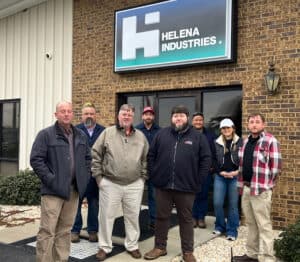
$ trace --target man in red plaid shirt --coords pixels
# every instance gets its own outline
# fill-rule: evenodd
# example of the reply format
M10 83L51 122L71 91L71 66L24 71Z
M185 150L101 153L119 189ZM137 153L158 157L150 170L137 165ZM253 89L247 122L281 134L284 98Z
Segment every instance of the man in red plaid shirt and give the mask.
M281 169L281 156L279 144L275 137L271 134L264 131L265 125L265 118L260 114L253 114L248 117L248 127L250 134L239 151L240 163L238 182L238 186L242 199L242 209L245 216L249 234L246 245L246 254L242 256L235 256L233 261L267 262L271 262L275 261L273 249L273 240L271 214L272 194L272 190L274 186Z

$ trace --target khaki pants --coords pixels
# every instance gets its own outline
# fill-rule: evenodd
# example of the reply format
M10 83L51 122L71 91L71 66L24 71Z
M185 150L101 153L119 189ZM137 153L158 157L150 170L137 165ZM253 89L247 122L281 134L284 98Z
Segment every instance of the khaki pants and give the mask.
M36 258L36 262L57 262L68 261L70 250L70 243L71 229L74 222L78 204L78 194L76 191L72 190L69 200L65 200L61 198L54 196L49 195L45 195L41 197L41 218L39 231L37 235Z
M132 251L138 249L138 241L140 236L139 217L140 210L144 186L144 182L141 178L131 184L125 185L120 185L110 181L104 177L100 182L99 199L99 248L103 249L106 253L110 253L112 250L112 232L115 219L122 205L122 212L123 210L125 229L126 235L124 244L127 251Z
M271 216L272 190L268 190L264 192L257 196L251 196L249 187L244 186L242 198L242 209L246 219L246 224L248 228L248 235L246 247L247 249L247 254L249 257L256 258L261 262L271 262L276 261L274 256L273 245L274 240L273 238Z

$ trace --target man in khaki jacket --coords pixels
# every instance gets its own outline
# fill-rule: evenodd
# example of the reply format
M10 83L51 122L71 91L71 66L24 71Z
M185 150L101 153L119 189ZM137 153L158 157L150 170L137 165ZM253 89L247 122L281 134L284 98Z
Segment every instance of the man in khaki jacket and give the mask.
M144 187L144 182L147 177L147 161L148 143L142 132L133 128L134 109L133 105L125 104L120 107L118 118L118 124L108 128L103 131L92 148L92 174L96 179L99 189L99 250L95 257L100 261L105 260L108 253L112 252L112 232L114 221L120 206L122 207L126 232L125 243L125 247L130 255L134 258L141 258L141 254L138 247L138 240L140 235L139 220L139 215Z

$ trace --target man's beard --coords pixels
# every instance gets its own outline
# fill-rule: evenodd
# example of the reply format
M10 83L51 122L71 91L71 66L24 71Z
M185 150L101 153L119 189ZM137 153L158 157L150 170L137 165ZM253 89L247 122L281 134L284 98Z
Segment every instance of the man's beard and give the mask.
M153 124L154 120L152 119L145 119L144 122L148 125L149 125Z
M185 123L176 127L176 125L172 123L173 124L171 124L174 129L176 132L180 132L184 130L188 127L188 122Z
M90 127L94 126L95 123L94 122L92 118L88 117L85 121L84 124L86 128L90 128Z

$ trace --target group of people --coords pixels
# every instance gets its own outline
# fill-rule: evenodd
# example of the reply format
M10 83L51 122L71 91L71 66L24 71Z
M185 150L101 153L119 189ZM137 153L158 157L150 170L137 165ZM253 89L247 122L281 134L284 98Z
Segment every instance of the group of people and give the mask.
M167 241L170 215L175 204L178 218L183 261L194 262L194 227L206 228L205 218L208 208L208 193L210 185L214 179L214 209L216 217L215 227L213 233L217 235L226 234L226 238L232 241L237 238L239 222L238 195L242 194L242 208L250 233L247 242L247 254L235 257L235 261L274 261L271 214L271 204L272 190L281 168L281 156L278 142L272 134L264 132L265 120L261 114L251 114L248 119L249 136L244 142L235 132L235 125L229 117L220 122L220 134L217 138L204 127L204 115L199 111L192 115L192 125L189 125L190 114L186 107L181 105L171 108L170 127L160 128L155 122L155 113L152 107L146 106L142 113L142 123L135 127L133 125L135 110L131 104L123 104L118 111L117 124L106 128L96 123L96 109L92 103L85 103L82 109L82 123L76 127L72 125L73 112L71 103L63 101L57 104L55 115L57 120L54 125L40 131L33 144L30 159L31 166L41 181L41 223L37 238L36 255L37 261L68 261L71 242L80 242L79 234L82 227L81 207L83 199L87 198L88 206L87 229L90 242L98 242L99 250L96 256L97 260L104 261L112 250L112 232L115 219L121 207L123 214L126 234L124 244L128 254L137 259L142 257L138 244L140 235L139 216L145 182L148 187L149 226L154 232L154 248L144 254L144 259L151 260L167 255ZM224 212L224 202L227 195L226 212Z

